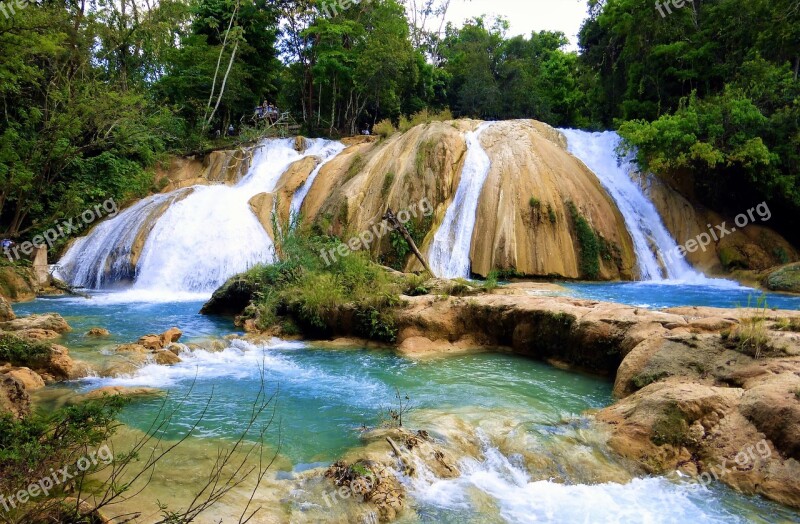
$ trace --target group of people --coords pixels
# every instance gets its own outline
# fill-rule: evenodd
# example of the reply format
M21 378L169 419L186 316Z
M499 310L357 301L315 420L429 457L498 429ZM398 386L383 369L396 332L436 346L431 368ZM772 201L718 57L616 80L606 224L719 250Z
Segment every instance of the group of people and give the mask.
M257 120L266 119L271 123L277 122L280 114L277 106L272 104L265 100L262 105L256 107L254 111L255 115L254 115Z

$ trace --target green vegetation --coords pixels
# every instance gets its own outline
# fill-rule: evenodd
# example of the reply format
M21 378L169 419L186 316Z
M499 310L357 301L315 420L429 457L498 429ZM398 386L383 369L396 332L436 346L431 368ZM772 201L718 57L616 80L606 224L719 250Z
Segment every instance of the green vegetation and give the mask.
M744 318L734 327L730 330L722 333L722 339L732 345L734 350L760 360L764 353L771 350L769 334L769 328L767 322L767 313L768 305L765 297L762 296L757 299L755 304L756 314L751 317ZM751 308L751 302L749 298L747 308Z
M580 246L580 261L579 265L582 276L592 279L597 278L600 270L599 263L599 259L601 252L600 242L597 235L594 230L583 215L582 215L573 202L568 201L567 206L570 212L575 228Z
M389 172L385 175L381 191L381 196L386 197L393 183L395 178L395 174L393 172Z
M640 164L663 175L691 174L695 195L705 206L734 215L766 199L793 217L800 212L800 174L795 167L800 164L800 80L800 13L794 0L713 0L690 3L664 18L654 13L653 3L646 0L591 0L589 17L580 31L581 62L595 75L590 94L591 120L618 127L628 145L637 146ZM786 221L770 223L794 241L800 240L800 233Z
M531 196L529 200L529 203L530 207L534 210L539 210L541 206L541 201L536 198L535 196Z
M49 344L41 342L24 340L17 336L9 333L0 333L0 363L7 362L14 366L21 366L35 368L42 366L48 361L53 349Z
M550 223L554 225L557 223L557 215L549 202L547 205L547 212Z
M684 445L688 437L688 425L682 412L675 404L667 408L653 427L653 433L651 437L652 442L657 445L670 445L676 447Z
M390 119L384 119L379 122L373 126L373 134L377 135L383 138L387 138L391 136L398 131L392 123Z
M775 329L781 331L800 332L800 318L794 318L790 319L786 318L782 318L775 324Z
M634 377L632 381L635 386L640 389L645 387L650 384L657 382L660 380L669 376L669 373L663 371L655 373L642 373Z
M335 238L312 235L296 221L281 228L282 234L276 240L276 252L280 254L280 260L273 264L256 266L238 277L247 281L255 290L253 303L245 310L244 317L256 318L258 327L263 329L290 324L294 335L299 330L308 335L325 336L335 332L341 322L354 322L354 331L363 337L390 342L395 340L396 334L391 310L398 305L403 283L392 279L386 271L369 260L367 253L345 251L349 256L343 257L338 254L339 242Z
M777 217L793 217L800 212L800 186L795 166L800 165L800 13L794 0L711 0L693 4L662 19L647 0L588 0L589 12L579 34L580 54L567 49L568 40L562 32L542 31L526 36L507 37L509 23L503 19L472 18L459 26L444 23L453 3L446 0L360 2L334 13L324 10L326 3L309 0L276 1L174 0L142 8L126 0L115 3L46 3L0 18L0 92L5 110L0 126L0 218L6 237L26 239L111 197L122 205L166 184L154 174L169 153L198 153L266 136L265 124L254 119L254 107L266 100L289 112L305 135L353 135L366 128L384 138L418 125L464 117L489 119L534 118L559 127L619 128L627 147L636 146L641 165L665 175L688 175L702 204L724 213L737 214L763 199L782 211ZM790 239L800 240L800 232L785 218L770 222ZM236 136L224 136L230 124ZM546 210L551 224L558 217Z

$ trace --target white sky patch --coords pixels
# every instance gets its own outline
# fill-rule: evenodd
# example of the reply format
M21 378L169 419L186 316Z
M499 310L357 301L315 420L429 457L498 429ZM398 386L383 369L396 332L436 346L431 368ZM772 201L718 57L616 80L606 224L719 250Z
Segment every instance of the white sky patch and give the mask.
M583 21L587 16L587 0L453 0L448 11L447 20L457 26L461 26L468 19L483 15L489 16L500 15L506 18L510 23L509 37L519 35L529 36L531 32L544 30L561 31L566 34L570 41L569 50L577 50L577 34Z

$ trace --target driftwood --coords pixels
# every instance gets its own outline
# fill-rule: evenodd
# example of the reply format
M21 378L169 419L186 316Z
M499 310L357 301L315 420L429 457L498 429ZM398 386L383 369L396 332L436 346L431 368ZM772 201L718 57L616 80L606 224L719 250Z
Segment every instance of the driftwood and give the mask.
M397 218L393 212L389 207L383 217L383 219L387 221L392 229L400 232L409 245L412 251L424 268L432 277L437 277L430 268L426 260L417 247L416 244L406 228Z

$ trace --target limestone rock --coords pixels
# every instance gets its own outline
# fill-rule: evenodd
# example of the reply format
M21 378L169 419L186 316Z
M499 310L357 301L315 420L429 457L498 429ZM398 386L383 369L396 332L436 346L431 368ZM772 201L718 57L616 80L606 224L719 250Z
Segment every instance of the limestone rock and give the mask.
M153 355L154 360L156 364L163 365L172 365L178 363L182 361L176 354L171 351L167 350L157 350Z
M160 335L161 348L165 348L170 344L178 341L181 337L183 333L180 329L176 327L172 327L167 330Z
M61 315L54 313L47 313L45 314L35 314L3 322L0 322L0 328L9 331L18 331L34 329L39 329L52 331L61 334L71 331L71 328Z
M0 375L0 413L11 413L14 417L21 418L30 413L30 398L23 384L18 380L8 375Z
M142 387L110 386L106 386L90 391L82 397L87 400L91 400L105 397L106 396L119 396L127 398L160 396L166 393L165 392L156 388Z
M107 329L99 327L93 327L87 331L86 335L93 337L105 337L110 335L110 333Z
M5 322L5 321L14 320L16 317L12 307L6 298L0 295L0 321Z
M143 346L149 350L158 350L163 348L162 340L160 336L155 334L150 334L142 336L138 339L137 344Z
M26 391L34 391L45 387L45 383L41 376L27 367L21 367L12 369L6 373L6 375L15 379L22 384Z

